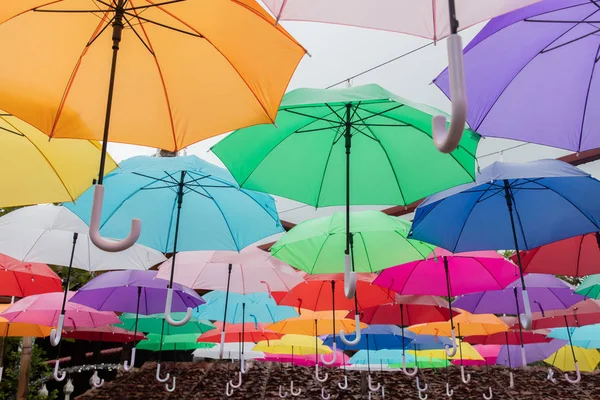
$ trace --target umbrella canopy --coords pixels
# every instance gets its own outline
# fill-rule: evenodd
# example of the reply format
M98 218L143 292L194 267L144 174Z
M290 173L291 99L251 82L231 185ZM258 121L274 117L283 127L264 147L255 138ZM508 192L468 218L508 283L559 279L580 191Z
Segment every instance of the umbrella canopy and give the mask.
M338 349L343 350L360 350L364 349L371 350L394 349L410 349L412 340L416 335L410 332L404 331L400 328L394 325L371 325L362 331L362 335L364 335L364 339L355 344L345 344L342 340L335 340ZM324 341L325 345L330 346L334 343L333 335L326 335Z
M245 360L262 358L266 355L261 352L255 352L251 350L255 346L255 342L247 343L243 342L241 345L242 349L240 349L240 343L224 343L223 348L222 357L220 357L221 352L220 349L221 345L216 343L213 347L207 348L202 348L194 350L192 354L195 359L205 358L216 359L222 358L236 360L234 359L239 359L242 353Z
M105 342L128 343L146 339L145 335L141 333L137 333L113 326L101 326L103 327L89 328L78 328L75 330L68 330L63 334L63 338L70 339L91 341L94 342Z
M133 269L138 270L146 270L166 259L162 253L142 245L137 244L121 252L106 252L99 249L89 240L89 226L78 217L65 207L46 204L17 209L0 218L0 251L23 262L41 262L54 265L68 266L73 245L73 234L77 233L78 237L73 256L72 267L90 271Z
M23 337L27 336L38 337L46 337L50 335L51 329L50 327L36 324L24 323L12 323L0 315L0 336L17 337ZM4 312L11 305L7 304L0 304L0 313Z
M463 348L463 356L462 365L467 366L488 366L496 364L496 362L501 345L490 345L476 345L471 348L484 360L474 359L464 359L464 347ZM459 365L461 364L461 361L456 359L452 361L452 364ZM463 346L467 344L463 342Z
M407 326L431 322L440 322L449 320L451 316L459 315L456 311L451 312L448 308L448 302L439 297L425 295L421 296L405 295L395 295L393 304L385 304L363 309L359 312L360 320L367 324L391 324L403 326ZM348 314L347 318L354 318L357 312L353 311Z
M40 263L23 262L3 254L0 254L0 295L7 296L22 297L49 292L58 292L62 291L62 283L61 279L48 265Z
M563 371L576 371L576 363L577 362L579 370L583 372L593 372L597 367L600 362L600 352L595 349L589 349L573 346L564 346L543 361ZM576 361L573 359L573 352L576 359Z
M266 326L268 330L280 333L314 336L319 336L333 333L338 333L342 330L346 332L353 332L357 330L357 324L352 320L345 318L347 311L334 311L335 319L334 320L331 311L313 311L302 309L299 317L286 319ZM361 328L366 328L367 325L360 323ZM334 321L335 321L335 332L334 331Z
M183 252L178 254L176 260L176 268L172 280L195 289L226 291L228 287L230 292L244 294L259 292L287 292L303 281L302 276L291 267L256 247L252 246L246 248L239 252L233 251L209 251ZM169 279L171 271L172 259L169 259L159 267L158 278ZM231 271L228 269L231 264Z
M378 211L351 212L350 229L354 237L354 245L353 257L356 272L375 272L401 263L423 258L430 254L433 248L422 242L410 240L406 238L410 229L410 223L405 220L387 215ZM344 252L346 241L346 218L343 212L336 212L332 216L304 221L293 228L271 247L271 251L274 256L297 268L312 274L329 273L340 273L344 271Z
M278 355L290 355L327 354L332 353L332 350L324 344L323 340L314 337L294 334L286 334L279 340L262 341L256 344L253 350Z
M510 330L505 332L501 332L489 335L473 336L466 337L463 341L476 345L478 344L483 345L519 345L524 344L547 343L553 340L547 337L545 333L539 333L528 331L519 332L518 330Z
M600 275L596 274L597 275L592 275L585 278L581 284L577 288L576 293L587 298L600 299Z
M479 137L475 132L467 131L461 142L461 146L451 154L440 154L431 144L431 117L435 110L405 100L377 85L372 84L341 89L298 89L285 94L274 125L258 125L234 132L211 149L220 158L242 187L278 195L318 207L346 205L346 151L350 151L349 204L384 204L407 205L425 196L474 179L474 157Z
M402 350L380 350L376 351L370 350L360 350L353 355L349 360L349 364L373 365L375 370L381 364L385 365L394 364L400 364L404 355ZM412 355L407 351L405 355L406 359L406 363L414 363L415 359L414 352Z
M593 2L574 0L550 0L541 2L499 17L489 22L469 44L464 52L464 63L468 102L467 123L484 136L506 138L558 147L578 152L600 147L600 140L596 134L600 122L592 111L600 100L595 69L599 39L595 34L596 28L592 22L596 17L597 8ZM451 94L449 71L444 71L435 81L447 96Z
M560 340L554 340L547 343L533 343L524 345L524 351L525 355L524 359L521 355L523 351L521 345L502 345L498 354L496 362L498 364L508 366L512 368L517 368L524 367L523 360L528 363L538 362L548 357L566 344L567 342Z
M314 367L317 363L321 364L321 362L314 353L314 344L313 346L313 350L311 354L300 355L292 357L291 355L285 354L264 354L264 361L268 362L289 363L299 366L308 367ZM337 351L335 357L335 361L327 366L332 367L341 367L348 363L350 358L341 351Z
M458 328L458 337L464 337L478 335L488 335L509 330L508 326L493 314L472 314L465 311L454 318L454 323ZM408 330L418 334L436 335L450 337L452 333L453 328L449 322L437 322L433 323L422 324L409 327Z
M544 312L548 310L558 310L565 309L585 299L583 297L574 293L574 287L562 280L551 275L539 274L529 274L524 277L529 293L530 306L533 312ZM473 313L484 314L510 314L514 315L524 312L523 304L515 300L515 287L518 293L522 292L521 280L516 280L504 290L490 291L465 295L460 297L453 302L454 307Z
M453 254L442 248L438 248L424 260L418 260L382 271L374 283L383 287L391 289L400 294L448 296L452 297L469 293L503 289L518 277L518 268L495 251L485 251Z
M39 0L13 7L4 7L0 17L0 36L14 39L5 43L10 54L21 54L19 65L6 66L0 73L1 106L4 110L27 120L49 136L103 140L108 77L111 72L115 73L116 81L110 124L110 141L143 145L169 150L178 150L200 140L244 126L273 122L281 98L296 66L306 51L253 0L241 3L190 1L172 3L145 1L135 3L95 1L91 4L68 0L51 3L45 0ZM117 18L126 28L120 32L121 47L116 71L111 71L111 54L114 47L111 24ZM77 122L85 122L87 129L72 129ZM22 53L22 49L32 48L34 44L39 51ZM70 26L68 33L55 26ZM51 58L53 62L51 68L46 61Z
M2 192L0 196L0 206L5 207L68 201L73 201L92 185L93 180L98 177L97 166L101 155L99 143L91 141L50 140L35 127L8 113L0 110L0 147L2 151L0 159L0 182L2 182ZM118 166L108 155L105 169L108 173ZM88 128L79 121L74 121L70 128L77 132Z
M107 237L122 238L128 235L132 218L139 218L145 226L137 242L165 253L176 251L205 250L239 250L261 239L282 231L274 202L270 196L241 189L231 178L228 172L194 156L164 157L137 156L123 161L118 169L107 175L104 182L106 188L100 233ZM86 221L90 220L93 190L88 190L74 203L64 205ZM177 220L179 220L177 249L174 248ZM177 213L179 199L181 208Z
M564 340L568 340L570 335L573 345L584 348L600 348L600 324L595 324L593 325L589 325L578 327L565 328L567 327L552 329L547 337Z
M446 337L434 335L425 335L421 334L414 337L411 344L413 349L417 351L439 349L443 349L447 346L452 346L453 342L452 340Z
M543 273L579 277L600 273L600 232L593 232L565 239L544 245L535 249L522 251L520 255L524 273ZM517 263L516 255L512 255L511 259Z
M159 313L163 310L169 284L168 280L158 279L156 271L114 271L97 276L82 287L73 297L71 301L88 306L97 310L136 313L145 315ZM197 307L205 302L194 290L178 284L174 284L172 310L180 312L184 311L189 307Z
M417 367L420 369L433 369L444 368L448 367L451 363L447 359L434 358L432 354L427 351L418 351L410 353L417 356L410 360L410 362L406 362L405 368L413 368ZM396 364L389 364L388 367L395 369L403 369L403 364L400 363Z
M154 314L150 315L140 315L137 319L137 330L143 332L158 334L164 331L164 336L184 334L196 334L196 338L201 334L210 330L215 329L215 327L210 321L204 320L198 320L193 318L188 322L181 326L174 326L164 322L164 314ZM134 330L136 322L136 314L124 313L119 316L120 322L117 326L128 330ZM179 317L184 313L172 313Z
M215 345L211 343L200 343L196 342L198 335L193 333L183 334L164 335L162 339L162 347L161 344L161 335L152 333L147 336L148 340L142 341L136 345L137 349L153 351L171 351L192 350L200 348L211 348Z
M11 322L18 322L43 325L53 327L58 325L63 299L63 293L59 292L55 292L29 296L16 302L2 312L1 316ZM70 328L81 328L98 327L118 323L120 322L118 317L112 312L100 311L69 301L74 296L75 292L68 292L65 307L65 315L64 326Z
M458 346L460 346L461 351L452 356L448 356L443 349L433 349L425 351L421 351L422 353L426 353L435 358L441 359L445 359L446 357L450 360L462 360L463 362L468 360L475 361L485 361L484 357L472 346L468 343L462 341L458 341Z
M225 325L221 322L214 322L215 329L204 333L198 338L198 342L216 343L221 342L222 337L220 332L225 332L223 343L251 342L256 343L265 340L276 340L281 338L281 334L265 329L268 324L262 323L227 324Z

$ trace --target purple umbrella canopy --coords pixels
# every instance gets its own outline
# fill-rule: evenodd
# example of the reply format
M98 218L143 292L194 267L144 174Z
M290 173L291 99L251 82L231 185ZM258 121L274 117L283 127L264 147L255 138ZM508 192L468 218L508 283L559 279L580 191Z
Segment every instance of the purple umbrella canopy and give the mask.
M552 275L540 274L527 274L524 278L529 294L529 298L532 312L544 312L550 310L566 309L575 304L584 300L584 297L574 293L574 287ZM523 312L521 281L518 279L502 290L483 292L465 295L458 298L453 302L452 306L476 314L507 314L516 315ZM515 295L515 288L518 294L519 308L517 312L517 303Z
M531 363L543 360L550 356L568 343L567 341L556 339L546 343L542 343L524 344L527 363ZM496 364L516 368L523 367L523 363L521 355L521 345L502 345L497 357Z
M598 32L600 19L600 8L598 2L582 0L545 0L493 19L486 25L464 50L464 63L468 102L467 121L470 127L484 136L513 139L552 146L579 152L600 147L600 113L596 112L600 106L600 74L595 71L599 57L600 36ZM449 73L445 69L434 82L446 95L450 96Z
M134 313L138 310L138 293L139 295L139 314L146 315L165 312L165 303L169 281L156 278L158 271L140 271L128 270L109 272L98 276L79 289L70 301L91 307L97 310ZM206 302L193 290L180 284L173 283L173 296L172 311L177 312L186 311L188 307L194 308Z

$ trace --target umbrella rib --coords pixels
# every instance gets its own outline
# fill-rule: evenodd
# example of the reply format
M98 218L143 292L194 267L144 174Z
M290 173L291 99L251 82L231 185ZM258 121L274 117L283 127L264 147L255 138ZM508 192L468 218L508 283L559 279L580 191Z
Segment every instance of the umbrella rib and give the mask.
M365 254L365 258L366 258L369 265L369 269L372 273L373 272L373 268L369 257L366 244L362 232L357 232L357 235L360 236L360 237L363 247Z
M344 120L341 118L339 116L334 110L329 107L333 112L339 119L338 121L329 119L327 118L315 116L309 114L303 113L296 111L293 109L286 109L280 110L286 112L300 116L314 119L314 121L312 121L308 124L306 125L309 125L315 122L322 121L328 122L333 124L337 124L344 123ZM330 113L325 116L333 115Z
M320 197L322 192L325 177L333 149L335 145L342 136L343 135L338 135L342 126L339 126L333 136L333 140L328 153L323 170L323 174L320 181L319 190L316 197L315 201L315 205L318 209Z
M473 204L469 212L467 217L462 225L458 235L456 243L453 249L452 248L452 253L455 253L459 242L466 225L467 225L468 221L472 214L474 209L487 192L492 186L493 185L487 185L486 189L484 190L480 196ZM436 204L440 204L443 202L441 201Z
M596 64L598 60L598 56L600 53L600 44L596 51L591 70L590 77L586 93L585 101L584 105L582 118L579 138L578 145L578 149L582 148L581 147L581 143L583 138L583 134L586 117L589 99L591 90L591 86L593 81ZM600 32L599 28L596 32ZM600 8L597 10L600 11Z

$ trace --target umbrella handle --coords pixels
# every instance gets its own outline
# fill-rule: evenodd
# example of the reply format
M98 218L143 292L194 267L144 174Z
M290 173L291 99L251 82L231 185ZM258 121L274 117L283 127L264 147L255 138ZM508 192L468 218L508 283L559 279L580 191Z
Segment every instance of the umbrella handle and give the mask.
M461 368L461 379L465 385L469 383L471 379L471 376L468 372L465 376L465 370L464 365L461 365L460 370Z
M168 372L164 378L161 378L160 375L161 364L159 363L157 363L156 376L156 380L161 383L163 383L170 379L170 375Z
M416 386L419 392L424 392L428 390L428 385L426 382L422 388L420 385L420 381L418 375L415 379L416 383Z
M236 389L240 387L241 387L242 383L242 373L240 370L238 373L238 380L236 384L233 383L231 379L229 382L229 383L231 387Z
M344 375L344 382L338 382L338 387L342 390L344 390L348 388L348 380L346 375Z
M52 346L56 347L60 343L64 324L64 320L65 316L62 312L60 316L59 316L57 328L53 328L50 333L50 342Z
M181 320L178 321L171 318L171 310L173 294L173 288L167 288L167 295L165 305L165 309L164 316L165 314L165 319L170 325L175 326L182 326L186 324L190 320L192 316L192 308L190 307L187 308L185 317Z
M355 336L356 337L352 340L348 340L345 335L345 331L343 330L340 331L340 338L345 345L349 346L353 346L359 343L361 339L361 330L360 315L358 313L355 315L355 319L356 331L354 332Z
M381 398L384 399L385 399L385 388L383 385L381 388Z
M131 357L130 361L126 360L125 360L123 364L123 368L126 372L130 371L133 367L135 362L136 351L136 347L133 347L131 351Z
M458 147L464 130L467 114L466 87L465 83L462 46L462 38L457 34L453 34L448 37L448 53L450 84L452 107L450 126L448 130L446 128L446 117L442 115L437 115L433 117L432 124L432 134L435 145L440 152L446 153L450 153Z
M92 376L92 384L95 388L99 388L102 387L105 381L98 376L98 371L96 370Z
M283 391L282 393L282 385L279 385L279 397L282 398L286 398L287 396L287 392Z
M294 390L294 383L292 379L290 382L290 393L295 397L300 395L302 390L300 389L302 388L297 388L297 390Z
M3 366L0 366L0 382L2 381L3 373Z
M59 374L59 372L60 362L58 358L55 363L54 372L54 379L58 382L62 381L65 379L66 375L66 371L62 371L62 374Z
M175 391L176 387L176 377L174 376L172 380L172 385L170 388L168 382L166 385L165 383L165 388L168 392L172 392Z
M336 362L337 358L337 346L336 342L333 342L333 347L332 345L333 351L333 355L332 359L328 361L326 360L325 359L323 354L320 355L321 362L326 365L332 365Z
M444 345L444 349L448 357L454 357L456 354L458 347L457 343L456 336L455 328L453 328L451 332L452 346L452 347L446 344Z
M530 305L528 293L526 289L525 289L523 290L522 291L522 295L523 303L525 314L521 314L520 316L520 320L522 327L526 330L530 330L532 326L532 316L531 305Z
M452 397L454 393L453 389L450 389L450 386L448 382L446 382L446 396L451 397Z
M269 298L272 298L270 285L269 284L267 281L263 280L261 280L260 283L261 283L265 285L266 285Z
M522 360L523 368L527 368L527 361L526 352L524 346L521 346L521 356Z
M355 296L356 286L356 279L357 281L356 272L352 272L352 260L350 254L345 254L344 259L344 291L345 295L349 300Z
M326 388L322 387L321 392L321 398L324 400L329 400L331 395L329 393L325 394L326 392L325 393L325 389Z
M104 191L104 186L100 184L97 184L94 189L94 194L89 229L89 237L93 244L100 249L109 252L118 252L123 251L133 246L139 238L141 231L141 220L136 218L132 219L130 232L126 238L120 241L108 240L104 238L100 235L100 230Z
M512 371L510 371L509 374L510 381L509 388L512 389L514 388L514 376Z
M428 394L426 394L426 393L422 391L418 391L418 396L420 400L427 400L428 396Z
M248 370L248 368L245 362L245 360L241 354L240 356L240 370L244 375Z
M491 386L487 388L489 389L488 390L489 394L483 393L483 398L486 400L491 400L493 398L493 394Z
M225 332L224 329L221 333L220 340L219 359L222 359L223 357L224 348L225 340Z
M225 394L227 397L231 397L233 394L233 388L231 388L229 382L227 382L225 390Z
M578 362L575 362L576 379L571 379L567 373L564 374L565 378L566 381L572 384L575 384L580 382L581 378L581 374L579 369Z
M418 368L417 364L412 371L409 371L406 367L406 357L403 353L402 358L402 370L404 374L410 377L414 377L418 372Z
M376 386L373 386L372 378L370 374L368 376L367 374L367 379L369 390L375 392L379 391L380 387L381 389L381 384L379 383L378 382Z
M554 372L552 368L548 368L547 380L552 381L550 382L555 383L557 382L555 378L552 376L554 376Z
M319 375L319 366L317 362L315 365L315 379L319 382L323 383L327 381L328 379L328 373L325 373L324 377L322 379Z

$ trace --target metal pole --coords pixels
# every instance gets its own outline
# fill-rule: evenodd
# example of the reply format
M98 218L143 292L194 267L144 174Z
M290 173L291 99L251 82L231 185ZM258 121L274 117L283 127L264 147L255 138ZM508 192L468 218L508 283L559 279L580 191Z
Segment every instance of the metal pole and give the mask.
M516 230L513 213L513 200L512 195L510 191L510 187L509 183L507 179L504 179L504 185L505 197L509 213L514 243L517 259L517 263L519 268L522 287L523 290L526 290L526 286L523 273L522 266L521 258L518 244L518 240Z
M63 298L61 310L61 315L65 315L65 310L70 283L71 274L74 255L76 244L78 237L78 233L74 231L73 236L73 242L68 269L65 287L64 297Z

